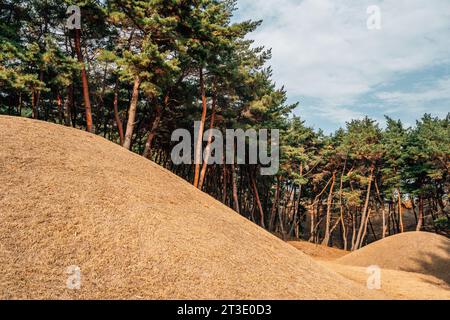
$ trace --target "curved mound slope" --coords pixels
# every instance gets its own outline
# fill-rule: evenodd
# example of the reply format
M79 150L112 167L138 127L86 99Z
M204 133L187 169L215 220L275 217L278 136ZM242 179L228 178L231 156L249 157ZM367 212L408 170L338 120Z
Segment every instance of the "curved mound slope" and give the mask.
M395 270L385 269L381 269L381 284L380 291L393 299L438 300L450 300L450 286L444 280L428 275L417 273ZM366 267L352 266L350 265L338 264L332 261L321 261L322 264L345 277L363 285L367 285L368 273Z
M344 256L349 252L344 250L343 250L326 246L327 245L315 244L310 242L304 241L286 241L291 245L302 252L309 256L313 257L315 259L327 261L330 260L334 260Z
M324 298L372 298L373 294L357 284L318 264L294 248L273 236L166 170L149 161L97 136L79 130L42 122L3 116L0 121L0 298L116 298L120 299L135 298L190 298L268 298L281 299ZM82 287L78 290L67 289L67 281L74 278L74 273L67 274L67 267L79 266Z
M382 268L427 274L438 278L450 283L450 239L436 234L425 232L405 232L407 233L398 234L373 243L336 260L336 262L343 264L366 267L370 265L377 265Z

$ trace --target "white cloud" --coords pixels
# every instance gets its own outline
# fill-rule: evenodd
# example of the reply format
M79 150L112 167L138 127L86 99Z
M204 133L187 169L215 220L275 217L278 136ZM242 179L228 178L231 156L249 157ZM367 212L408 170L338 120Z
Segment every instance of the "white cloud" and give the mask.
M410 88L413 90L401 91L384 91L376 93L376 97L385 103L390 106L390 111L392 112L404 109L409 112L414 111L417 113L431 112L427 106L434 105L442 107L438 110L434 110L436 115L441 116L445 116L450 109L450 105L444 106L440 105L444 100L446 104L450 100L450 78L440 79L419 87Z
M250 36L257 44L273 48L273 58L271 62L277 83L284 84L291 97L310 97L321 100L316 108L324 116L328 116L332 110L343 111L342 106L348 106L355 102L363 95L371 92L376 86L394 81L398 76L450 61L450 0L387 0L383 1L371 0L354 1L344 0L308 0L298 1L292 0L270 1L239 0L238 5L241 18L264 19L263 26ZM366 26L367 15L366 10L369 5L378 5L381 10L381 30L368 30ZM345 116L359 116L366 111L347 107L345 112L334 112L336 122L342 123ZM386 92L378 98L394 99L394 92L390 97ZM426 97L412 96L403 100L423 99ZM429 91L430 95L443 93ZM450 88L442 89L447 94Z

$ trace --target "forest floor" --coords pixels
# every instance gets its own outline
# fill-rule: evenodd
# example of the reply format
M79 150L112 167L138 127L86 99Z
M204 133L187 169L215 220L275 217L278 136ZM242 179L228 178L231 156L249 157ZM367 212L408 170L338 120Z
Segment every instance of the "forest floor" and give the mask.
M258 299L381 299L416 298L418 289L431 293L420 297L436 297L448 299L448 290L432 291L439 287L425 275L420 285L407 277L404 284L400 278L388 288L400 288L385 291L369 290L365 284L364 267L335 266L335 262L316 260L274 236L175 175L150 161L98 136L79 130L49 123L0 115L0 240L0 299ZM68 283L74 279L73 267L79 271L80 289L69 288ZM397 277L398 273L388 272L388 279ZM339 254L333 250L334 259Z

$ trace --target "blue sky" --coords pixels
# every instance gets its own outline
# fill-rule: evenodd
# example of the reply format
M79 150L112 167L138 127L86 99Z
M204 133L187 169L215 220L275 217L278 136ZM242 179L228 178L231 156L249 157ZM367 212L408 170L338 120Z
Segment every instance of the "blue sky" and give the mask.
M300 102L299 108L294 111L309 125L330 132L345 124L348 120L368 115L384 125L384 115L402 119L406 125L411 125L426 112L443 118L450 110L450 0L242 0L238 0L238 9L235 13L235 20L263 20L262 26L249 36L255 43L272 49L273 58L270 63L274 72L274 79L279 86L284 85L288 93L289 102ZM372 5L378 5L381 15L381 30L368 30L366 22L369 17L366 9Z

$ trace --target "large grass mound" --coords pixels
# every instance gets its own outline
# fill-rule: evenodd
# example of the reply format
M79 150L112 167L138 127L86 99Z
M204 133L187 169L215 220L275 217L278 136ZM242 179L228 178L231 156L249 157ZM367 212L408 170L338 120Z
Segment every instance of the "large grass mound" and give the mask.
M361 286L320 265L291 246L278 239L176 176L149 161L97 136L76 129L20 118L0 117L0 298L260 298L287 298L291 299L314 298L372 298L372 294ZM68 289L66 269L72 265L79 266L81 273L81 290Z
M366 267L370 265L377 265L382 268L427 274L441 279L450 284L450 240L446 237L431 233L425 232L405 232L407 233L398 234L373 243L336 260L339 263L349 265Z

